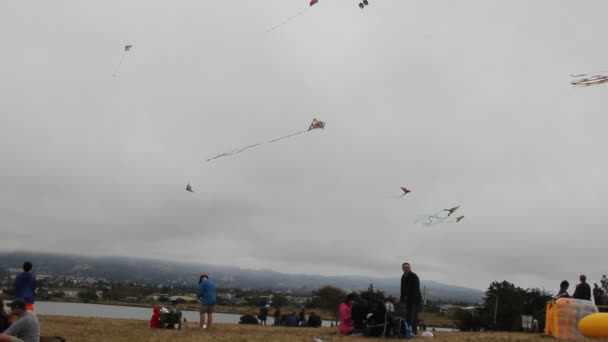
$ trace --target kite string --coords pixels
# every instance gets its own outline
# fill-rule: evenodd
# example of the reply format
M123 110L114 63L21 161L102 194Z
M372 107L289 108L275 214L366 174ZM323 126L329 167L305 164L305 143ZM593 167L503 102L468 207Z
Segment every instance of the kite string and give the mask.
M264 142L258 143L241 148L233 150L229 152L217 155L217 156L207 159L208 162L215 159L232 155L240 153L245 151L251 148L275 142L291 137L305 133L311 131L309 130L304 130L306 131L302 131L294 133L275 139Z
M286 24L290 21L303 14L311 7L309 7L305 9L300 11L296 14L284 20L280 23L266 30L267 33L273 31L278 28Z
M129 50L125 50L121 59L115 70L114 75L115 77L117 73L118 73L119 69L121 66L125 58L128 51Z

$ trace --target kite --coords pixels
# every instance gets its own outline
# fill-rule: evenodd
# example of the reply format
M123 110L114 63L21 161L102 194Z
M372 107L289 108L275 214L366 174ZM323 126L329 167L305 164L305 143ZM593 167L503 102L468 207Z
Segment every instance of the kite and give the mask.
M463 219L464 219L465 216L463 215L464 216L460 216L451 221L445 223L457 223L461 221Z
M311 0L309 5L312 6L318 3L318 0Z
M404 187L401 187L401 189L403 192L403 193L400 198L404 197L407 194L411 192L412 191Z
M185 190L189 192L194 193L194 191L191 185L189 184L188 183L185 189Z
M449 209L445 209L434 214L419 215L415 222L415 223L419 223L425 226L431 226L445 222L446 223L457 223L464 219L465 216L463 215L446 222L455 211L459 209L460 205ZM447 212L447 214L444 213Z
M264 142L254 144L247 146L225 153L220 154L208 159L207 158L207 162L216 159L240 153L245 151L251 148L280 141L281 140L296 136L302 134L309 132L316 129L325 129L325 122L315 119L314 118L307 130L294 133L278 138Z
M570 76L574 78L570 83L574 86L581 87L585 87L607 83L608 83L608 73L603 73L598 73L584 74L572 75Z
M125 45L124 48L124 53L115 71L113 76L116 77L117 74L127 54L131 49L134 46L132 45Z
M445 209L442 211L447 211L448 213L448 217L452 215L455 211L459 209L460 205L457 206L449 209Z
M362 9L364 9L366 5L367 7L369 4L368 0L363 0L363 1L359 3L359 7Z

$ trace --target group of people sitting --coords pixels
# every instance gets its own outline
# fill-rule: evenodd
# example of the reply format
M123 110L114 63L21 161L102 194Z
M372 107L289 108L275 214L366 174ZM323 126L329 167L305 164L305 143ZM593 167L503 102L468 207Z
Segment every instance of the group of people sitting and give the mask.
M314 328L322 326L322 321L320 316L314 312L310 312L307 320L305 311L303 308L297 315L295 311L290 311L289 314L281 314L280 308L276 307L273 316L274 320L273 325L275 326L298 327L312 327ZM262 320L260 317L260 324L266 325L266 319ZM268 304L266 308L267 311L270 307Z
M170 309L162 308L155 306L153 309L153 314L150 320L150 328L156 329L160 328L161 329L181 329L182 318L182 314L181 310L177 307L177 302L173 301L171 303L172 305Z
M407 337L411 336L410 327L403 318L397 316L391 299L371 298L366 293L359 296L351 292L342 303L338 307L340 318L338 329L341 334L348 335L383 336L396 336Z

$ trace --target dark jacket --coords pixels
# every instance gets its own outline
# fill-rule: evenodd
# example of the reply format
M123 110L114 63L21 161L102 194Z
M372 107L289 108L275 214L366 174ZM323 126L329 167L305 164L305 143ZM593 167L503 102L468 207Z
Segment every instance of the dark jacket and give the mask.
M362 330L365 326L364 320L366 322L369 310L369 306L366 302L361 300L353 304L352 307L351 316L354 324L354 328L358 330Z
M576 299L589 300L591 300L591 289L589 285L585 282L578 284L577 286L574 293L572 297Z
M320 316L315 314L316 315L310 315L308 319L307 326L310 327L321 327L322 323L321 317Z
M422 297L420 289L420 284L418 276L415 273L411 272L410 273L402 275L401 280L401 296L400 298L402 303L404 302L407 304L420 304L422 301Z
M11 321L10 317L4 310L4 308L0 308L0 333L2 333L11 325Z
M25 302L29 304L33 304L35 299L36 279L34 275L28 272L25 272L20 274L16 277L14 285L15 293L15 297L22 298Z
M268 309L266 307L262 307L260 310L260 312L257 318L260 320L264 321L267 320L268 313Z

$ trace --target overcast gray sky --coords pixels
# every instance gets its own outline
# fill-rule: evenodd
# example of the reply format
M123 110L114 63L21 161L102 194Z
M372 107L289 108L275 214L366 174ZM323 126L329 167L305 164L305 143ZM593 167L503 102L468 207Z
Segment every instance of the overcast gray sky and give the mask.
M322 0L310 9L307 0L129 1L33 1L0 1L0 188L1 248L101 255L115 255L270 268L278 271L332 275L355 274L399 276L401 261L410 261L421 278L485 289L492 280L510 280L521 286L554 289L563 278L573 281L583 272L595 281L605 272L607 166L607 86L572 89L569 74L608 69L608 49L602 33L608 32L606 1L486 1L372 0L364 11L352 0ZM327 122L327 128L208 163L205 159L227 150L306 129L313 116ZM415 226L416 215L459 204L466 219L458 225ZM135 45L124 60L117 77L112 77L126 43ZM305 13L272 32L265 31L303 9ZM409 186L414 192L399 200L399 186ZM183 191L190 180L197 194Z

